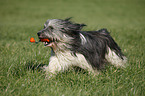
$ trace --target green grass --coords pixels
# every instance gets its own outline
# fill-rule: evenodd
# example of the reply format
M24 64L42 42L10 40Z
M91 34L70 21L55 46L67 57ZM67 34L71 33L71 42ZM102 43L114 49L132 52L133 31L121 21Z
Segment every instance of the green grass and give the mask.
M145 60L144 62L145 56L145 0L0 0L0 88L0 92L1 96L144 96L145 94L145 73ZM129 66L124 69L118 68L118 69L112 66L108 66L100 75L94 77L90 75L84 70L78 71L72 70L59 74L55 77L48 80L45 77L45 73L40 70L40 65L48 64L50 55L49 56L50 50L48 47L44 47L43 44L31 44L29 41L30 37L35 37L38 41L36 33L43 28L43 24L47 19L56 18L63 19L67 17L74 17L73 21L87 24L88 26L83 30L97 30L101 28L106 28L110 31L112 36L121 47L123 52L127 57Z

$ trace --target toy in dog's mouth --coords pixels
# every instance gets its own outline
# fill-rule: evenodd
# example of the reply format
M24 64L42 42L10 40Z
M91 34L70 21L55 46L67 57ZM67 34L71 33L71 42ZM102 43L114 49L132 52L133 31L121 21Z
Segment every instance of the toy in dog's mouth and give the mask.
M44 46L53 47L54 46L54 42L58 40L53 39L55 38L51 38L45 37L47 38L41 38L39 35L39 41L44 43Z
M43 38L39 37L39 42L43 42L44 44L44 46L51 46L52 40L48 38Z
M33 37L30 39L31 44L32 43L34 43L38 44L40 42L44 42L44 45L47 46L51 46L52 40L51 40L47 38L39 38L39 41L37 43Z
M48 39L44 38L39 38L40 40L38 41L44 42L44 46L51 46L52 41L51 40L47 38Z

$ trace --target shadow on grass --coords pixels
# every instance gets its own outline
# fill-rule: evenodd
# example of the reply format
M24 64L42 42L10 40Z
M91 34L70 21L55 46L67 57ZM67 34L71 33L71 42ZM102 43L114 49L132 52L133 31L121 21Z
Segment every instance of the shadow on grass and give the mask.
M44 72L43 67L46 66L47 66L47 64L39 63L38 63L34 61L27 61L26 63L21 65L22 64L13 67L12 69L11 67L11 73L13 76L20 77L24 76L29 73L36 73L34 72L38 73L36 72L42 73ZM60 77L59 76L69 77L68 75L73 73L73 75L80 75L84 76L82 75L90 76L91 74L86 70L82 69L79 67L73 67L63 72L59 72L56 76ZM107 73L114 74L116 73L117 75L118 73L122 74L122 70L119 68L112 67L108 66L107 67L106 65L105 70L100 70L100 74L105 76L109 74Z
M25 70L39 71L42 71L43 70L43 66L48 66L48 64L39 64L31 62L27 62L29 63L25 64L25 68L24 66ZM74 71L76 73L86 74L87 72L87 71L79 67L73 67L63 72L64 73L69 73L70 71ZM61 72L60 71L60 73L61 73ZM59 73L58 72L58 74L59 74Z
M39 64L31 62L27 62L29 63L25 64L24 69L26 70L39 71L43 70L43 66L46 66L46 64Z
M40 64L30 61L25 64L21 65L22 64L15 66L14 65L11 69L9 74L11 74L13 76L17 77L21 77L25 75L29 72L43 72L43 66L47 65L45 64Z

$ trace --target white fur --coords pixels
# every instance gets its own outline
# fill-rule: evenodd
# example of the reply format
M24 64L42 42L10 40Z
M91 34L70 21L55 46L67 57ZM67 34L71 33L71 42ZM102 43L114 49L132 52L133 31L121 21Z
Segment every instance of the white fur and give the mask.
M80 33L81 43L83 45L87 42L86 38L83 36L84 35Z
M62 72L66 70L70 67L73 66L77 66L81 68L86 69L91 72L94 72L93 68L91 66L87 61L83 55L82 54L78 54L77 52L76 56L74 56L70 53L72 52L67 51L69 52L60 52L56 54L54 55L56 56L51 56L49 64L46 68L45 66L45 71L51 73L56 74L58 72Z
M123 59L124 59L123 61L120 57L119 58L117 54L108 47L108 54L106 54L105 59L106 57L107 61L111 63L111 64L116 66L117 67L125 67L125 63L127 62L127 59L124 55Z

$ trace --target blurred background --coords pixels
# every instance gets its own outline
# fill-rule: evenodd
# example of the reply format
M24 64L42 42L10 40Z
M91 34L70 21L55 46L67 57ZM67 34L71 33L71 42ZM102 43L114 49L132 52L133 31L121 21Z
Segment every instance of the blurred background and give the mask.
M39 27L42 27L44 23L47 19L51 19L55 18L60 19L64 19L68 17L73 17L73 21L80 23L84 23L88 25L87 30L96 30L101 28L105 28L112 29L114 32L113 28L117 28L118 30L128 28L134 28L138 26L140 27L145 25L145 1L143 0L40 0L0 0L0 27L5 26L13 26L22 27L22 25L25 31L24 25L25 26L29 27L34 26L38 28L34 29L31 29L31 32L34 33L38 31L38 29L42 29ZM0 32L2 33L2 29ZM1 40L3 37L2 35Z
M42 25L47 19L58 18L63 19L69 17L74 17L73 20L77 22L87 23L89 27L97 27L108 26L106 27L116 26L125 27L125 25L129 26L132 25L132 27L139 26L141 26L143 20L144 22L145 10L145 1L143 0L40 0L5 0L1 0L0 3L0 19L1 23L0 24L7 24L28 25L36 25L34 26Z

